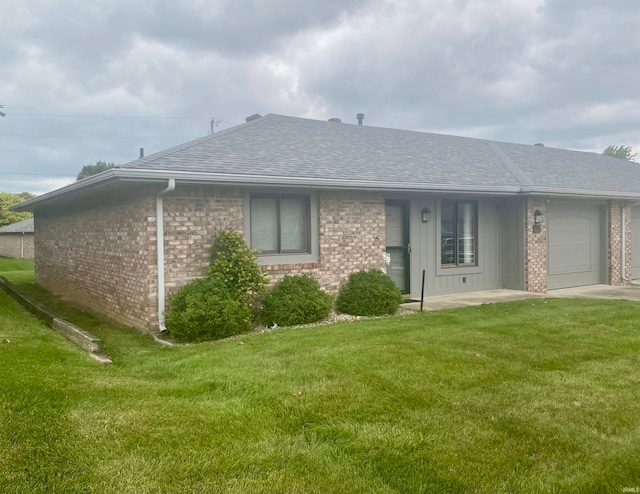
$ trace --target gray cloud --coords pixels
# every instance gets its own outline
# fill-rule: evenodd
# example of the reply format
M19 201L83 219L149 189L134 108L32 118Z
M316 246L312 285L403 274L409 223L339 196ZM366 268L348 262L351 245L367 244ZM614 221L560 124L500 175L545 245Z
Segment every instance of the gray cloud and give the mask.
M515 142L543 142L552 146L599 151L610 144L628 144L640 149L640 70L639 3L634 0L587 1L551 0L425 0L412 2L385 0L337 1L221 1L209 0L137 2L110 0L88 2L4 0L0 16L1 100L8 116L0 120L0 189L44 191L57 180L71 180L83 165L100 160L124 162L136 157L140 146L152 152L207 133L210 117L221 120L219 129L243 122L246 114L271 112L321 119L335 116L354 123L356 113L365 112L365 124L448 133ZM23 113L104 115L110 118L19 115ZM121 116L190 117L129 119Z

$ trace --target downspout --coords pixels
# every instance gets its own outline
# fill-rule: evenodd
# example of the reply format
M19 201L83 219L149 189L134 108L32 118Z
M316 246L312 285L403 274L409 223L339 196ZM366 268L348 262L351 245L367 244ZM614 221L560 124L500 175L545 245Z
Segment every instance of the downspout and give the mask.
M629 282L629 280L626 276L626 232L625 221L626 223L625 207L622 207L621 210L621 277L623 282Z
M24 259L24 237L25 233L26 232L22 231L21 240L21 259Z
M166 188L158 192L156 200L156 221L157 229L156 233L157 241L157 287L158 309L158 318L159 330L162 332L166 331L164 311L165 313L165 274L164 251L164 229L163 206L163 196L175 190L175 179L170 178Z

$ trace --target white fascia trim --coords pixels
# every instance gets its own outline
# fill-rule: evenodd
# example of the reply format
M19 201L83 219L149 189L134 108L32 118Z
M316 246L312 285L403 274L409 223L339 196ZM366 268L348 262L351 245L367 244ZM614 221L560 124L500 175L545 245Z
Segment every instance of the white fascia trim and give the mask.
M640 199L640 192L622 192L527 186L486 186L422 183L413 183L386 181L348 180L281 176L268 176L248 174L228 174L163 170L114 168L88 178L24 202L12 208L16 211L27 211L36 205L82 189L101 186L114 181L149 182L165 182L171 178L184 183L199 184L219 184L243 186L271 186L350 189L377 191L397 191L467 193L486 195L548 195L572 197L589 197L631 199Z
M523 187L520 192L524 195L537 195L580 198L621 199L640 199L640 192L629 192L607 191L579 189L560 188L538 187Z

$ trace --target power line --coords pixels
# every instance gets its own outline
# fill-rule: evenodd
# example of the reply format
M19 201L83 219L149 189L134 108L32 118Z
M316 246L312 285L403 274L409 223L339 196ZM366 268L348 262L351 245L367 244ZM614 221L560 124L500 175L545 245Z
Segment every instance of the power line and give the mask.
M203 136L202 135L198 136L75 136L53 135L41 135L19 134L0 134L0 137L9 137L32 138L60 138L83 139L196 139Z
M211 117L186 117L176 116L178 117L170 116L138 116L132 115L128 116L124 115L93 115L71 114L46 114L36 113L14 112L10 112L5 115L10 116L14 115L21 116L53 117L80 118L96 118L141 119L164 119L187 120L210 120Z
M69 177L73 175L74 174L65 174L43 173L38 173L16 172L0 172L0 175L17 175L38 176L63 177Z

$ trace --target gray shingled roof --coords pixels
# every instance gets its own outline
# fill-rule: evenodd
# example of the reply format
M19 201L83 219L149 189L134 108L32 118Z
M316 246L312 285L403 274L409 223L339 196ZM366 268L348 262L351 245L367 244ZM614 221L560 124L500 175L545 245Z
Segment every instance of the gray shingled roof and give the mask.
M490 185L519 186L518 181L484 141L457 137L305 119L271 114L253 121L126 164L121 168L130 168L288 177L315 178L360 181L422 183L460 185Z
M121 168L283 177L315 178L403 184L412 184L490 187L522 187L529 190L551 188L591 191L640 193L640 165L598 154L445 135L313 120L270 114L251 122L124 164Z
M29 218L0 228L0 234L5 233L34 233L34 218Z
M493 194L535 194L640 200L640 164L598 154L530 145L514 144L454 136L313 120L271 114L241 125L136 160L14 206L15 211L31 211L47 203L73 200L93 194L97 189L110 190L142 182L166 185L168 179L189 183L238 184L253 186L317 187L404 191L445 191Z

